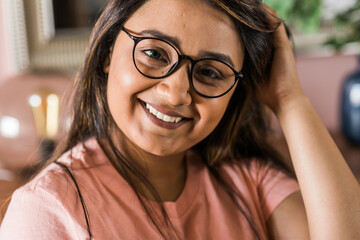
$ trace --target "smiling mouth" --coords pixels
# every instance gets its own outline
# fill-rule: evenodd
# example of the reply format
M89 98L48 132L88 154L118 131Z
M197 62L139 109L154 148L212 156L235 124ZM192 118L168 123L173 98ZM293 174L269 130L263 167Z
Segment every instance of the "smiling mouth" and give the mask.
M156 117L157 118L165 122L173 123L177 123L181 121L182 119L183 118L179 117L170 116L160 112L151 106L147 103L146 102L146 107L150 113Z
M189 122L191 122L192 118L188 118L181 115L179 113L165 110L166 114L162 112L160 112L161 108L160 106L157 108L151 104L145 102L139 99L140 104L146 114L152 122L153 123L158 126L163 128L170 129L176 129L180 127Z

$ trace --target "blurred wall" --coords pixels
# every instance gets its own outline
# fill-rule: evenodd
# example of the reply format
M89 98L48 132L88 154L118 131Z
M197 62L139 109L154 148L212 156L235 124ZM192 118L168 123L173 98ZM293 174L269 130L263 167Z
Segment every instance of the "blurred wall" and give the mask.
M71 77L59 74L44 73L40 74L28 73L22 73L7 79L0 87L0 119L4 116L9 116L19 121L19 132L17 136L13 138L8 138L0 136L0 169L3 168L15 171L22 168L26 165L30 165L39 160L39 153L38 151L39 143L42 138L36 129L32 110L29 101L29 97L33 94L38 94L44 91L54 93L58 95L60 99L60 105L61 109L66 109L67 101L70 97L73 80ZM66 126L66 121L69 115L61 114L59 121L59 131L62 132Z
M340 127L340 108L342 84L347 75L349 75L360 67L356 56L352 55L348 56L336 55L331 57L313 58L297 58L297 64L300 81L305 92L309 97L313 105L320 117L328 128L330 130L335 131L339 131Z

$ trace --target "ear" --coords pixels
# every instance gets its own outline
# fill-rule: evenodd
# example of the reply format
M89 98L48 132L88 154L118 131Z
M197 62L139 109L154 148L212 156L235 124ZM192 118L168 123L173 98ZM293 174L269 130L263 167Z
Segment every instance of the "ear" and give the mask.
M104 73L108 74L109 72L111 59L113 50L114 49L110 48L110 51L106 59L105 60L103 69Z

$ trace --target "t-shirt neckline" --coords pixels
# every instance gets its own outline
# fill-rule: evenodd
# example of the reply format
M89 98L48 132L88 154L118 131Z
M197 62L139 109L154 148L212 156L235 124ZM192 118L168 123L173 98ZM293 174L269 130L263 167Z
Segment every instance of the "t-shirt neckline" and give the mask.
M167 201L163 202L163 204L169 217L172 218L179 218L185 214L191 207L195 203L200 190L203 178L203 171L202 171L205 166L203 163L199 154L193 150L188 150L185 155L186 167L187 173L184 187L178 198L174 201ZM106 175L103 176L104 180L104 184L112 184L112 185L116 182L122 186L121 188L114 186L107 186L116 191L113 187L120 189L127 192L125 195L123 191L121 195L131 197L128 199L132 201L137 198L136 194L129 184L116 170L113 166L110 161L105 154L97 141L96 142L96 150L101 152L100 154L102 159L109 163L109 166L111 166L110 175L108 171L106 171ZM142 198L151 204L152 201ZM126 190L123 188L126 187Z

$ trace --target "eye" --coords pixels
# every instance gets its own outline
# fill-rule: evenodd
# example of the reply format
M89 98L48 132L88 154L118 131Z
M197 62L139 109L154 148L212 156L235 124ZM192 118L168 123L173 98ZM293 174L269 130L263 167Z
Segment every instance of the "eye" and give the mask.
M221 75L218 71L208 68L201 68L203 69L199 69L198 74L199 74L204 77L218 80L222 80L223 79Z
M167 62L167 59L158 51L154 49L146 49L148 50L143 50L143 51L147 56L148 57L151 59L155 60L159 60Z
M144 51L148 56L152 58L159 59L162 57L160 53L158 51L154 50L147 50L145 51Z

